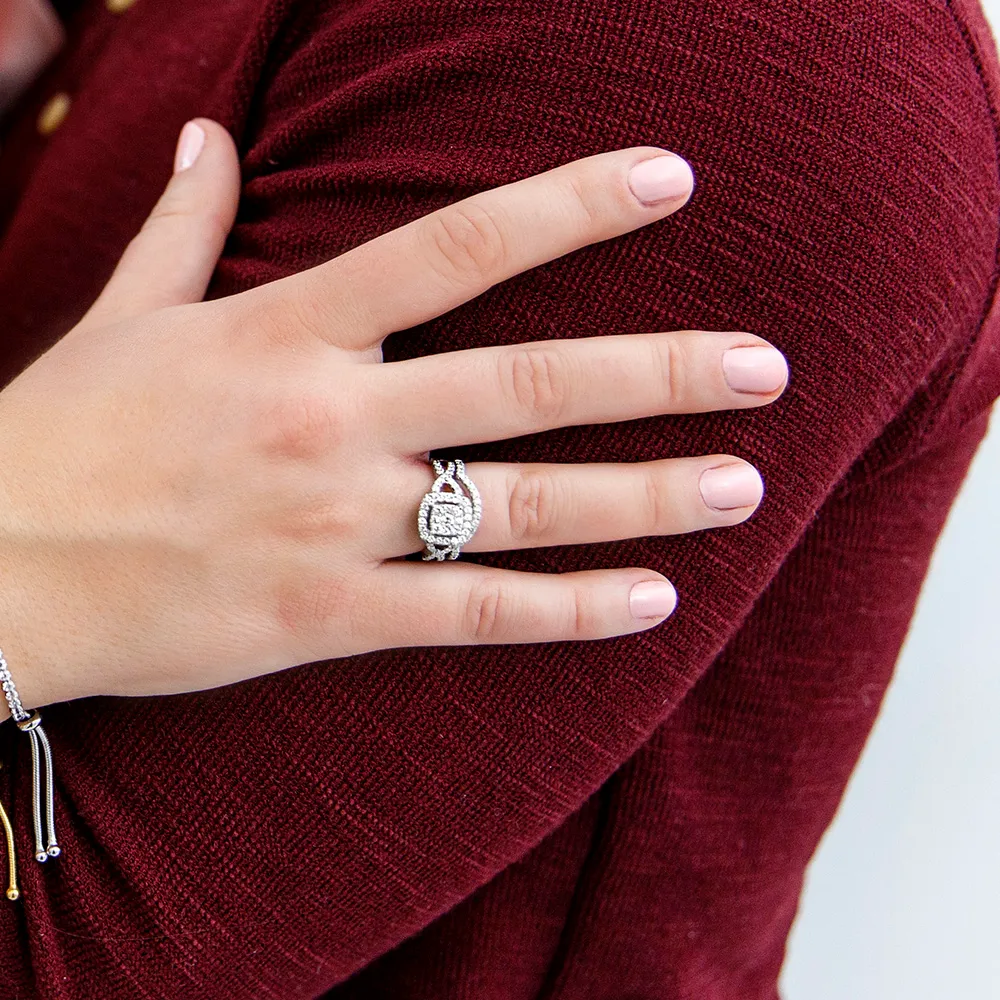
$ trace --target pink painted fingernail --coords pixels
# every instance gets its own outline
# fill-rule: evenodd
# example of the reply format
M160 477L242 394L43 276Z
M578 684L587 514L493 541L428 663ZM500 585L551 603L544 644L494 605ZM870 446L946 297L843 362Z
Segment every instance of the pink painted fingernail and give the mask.
M677 601L677 595L674 587L667 581L648 581L633 585L630 592L629 600L630 612L634 618L643 619L651 619L664 618L670 615L676 607Z
M738 463L707 469L700 477L699 486L702 497L708 507L722 511L757 505L763 496L763 483L759 472L752 466L745 463Z
M175 155L174 172L178 173L190 168L196 162L204 147L206 139L206 134L203 128L193 121L185 124L180 134Z
M770 346L749 346L730 349L724 352L722 361L725 378L730 388L737 392L758 393L768 393L775 392L783 386L788 376L787 364L782 354L776 349Z
M684 197L690 193L694 183L693 173L688 163L677 155L663 155L639 163L632 168L628 176L629 185L632 192L639 201L648 206L655 205L666 200Z

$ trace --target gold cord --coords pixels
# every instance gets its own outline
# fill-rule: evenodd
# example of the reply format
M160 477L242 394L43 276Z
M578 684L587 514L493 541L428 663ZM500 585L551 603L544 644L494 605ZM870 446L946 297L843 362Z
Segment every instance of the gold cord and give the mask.
M0 803L0 820L4 828L7 844L9 884L6 894L7 898L13 901L17 900L20 894L17 884L17 875L16 858L13 831L6 812Z

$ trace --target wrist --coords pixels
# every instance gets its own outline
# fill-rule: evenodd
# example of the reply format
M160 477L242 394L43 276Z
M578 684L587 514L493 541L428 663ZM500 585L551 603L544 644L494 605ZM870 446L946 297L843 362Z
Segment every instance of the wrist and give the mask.
M51 547L29 517L21 517L22 506L18 488L19 465L9 447L0 462L7 470L0 483L0 647L24 709L31 710L70 697L69 693L55 690L51 682L55 677L50 665L58 660L60 594L62 590L42 555ZM0 719L9 718L11 714L5 697L0 697ZM13 434L7 444L13 444Z
M5 563L0 590L0 681L4 682L4 696L0 698L0 723L12 716L8 701L6 687L11 684L23 708L27 710L43 706L56 699L47 695L41 672L29 650L31 645L30 635L22 623L22 601L15 589L10 565Z

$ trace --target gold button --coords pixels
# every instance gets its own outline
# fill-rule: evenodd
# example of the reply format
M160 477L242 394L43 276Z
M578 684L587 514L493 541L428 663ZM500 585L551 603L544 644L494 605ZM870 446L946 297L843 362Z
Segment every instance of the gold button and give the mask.
M37 119L37 129L41 135L48 136L54 133L64 122L69 112L71 105L71 99L68 94L63 92L55 94L44 106Z
M131 8L136 2L136 0L106 0L106 7L111 13L120 14L125 12Z

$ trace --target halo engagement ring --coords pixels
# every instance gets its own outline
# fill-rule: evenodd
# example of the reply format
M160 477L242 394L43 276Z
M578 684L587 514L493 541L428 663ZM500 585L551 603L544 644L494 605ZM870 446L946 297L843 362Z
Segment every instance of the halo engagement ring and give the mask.
M422 498L418 513L418 532L426 547L424 561L440 561L459 558L461 547L472 538L481 521L482 507L479 491L466 473L464 463L460 460L449 461L446 465L438 459L431 464L437 477L431 491Z

